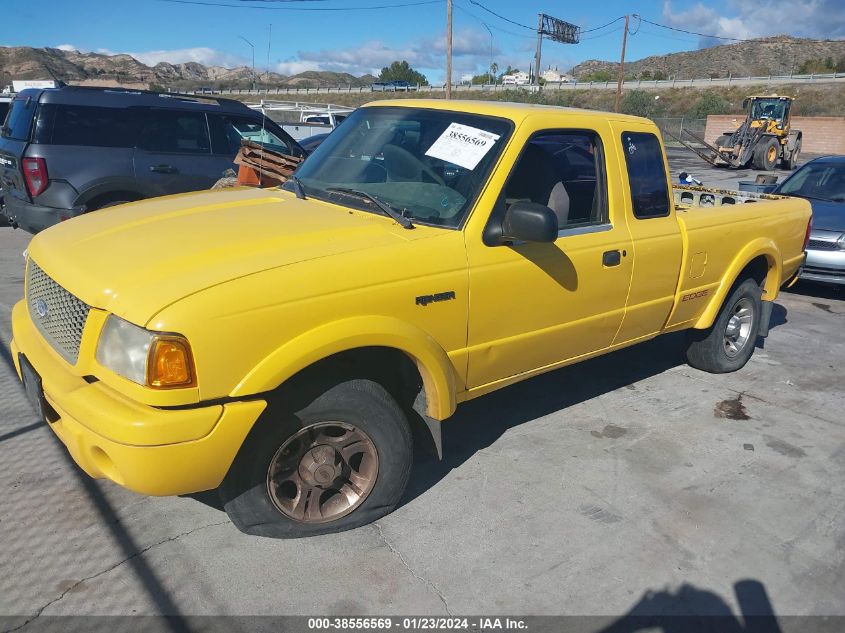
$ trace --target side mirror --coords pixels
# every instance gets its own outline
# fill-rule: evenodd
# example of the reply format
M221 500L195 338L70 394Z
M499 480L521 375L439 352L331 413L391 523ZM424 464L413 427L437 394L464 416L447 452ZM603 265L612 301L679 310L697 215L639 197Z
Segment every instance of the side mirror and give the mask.
M502 224L503 234L501 240L506 241L545 242L554 242L558 236L558 218L554 211L546 206L529 202L516 202L510 206L506 213Z

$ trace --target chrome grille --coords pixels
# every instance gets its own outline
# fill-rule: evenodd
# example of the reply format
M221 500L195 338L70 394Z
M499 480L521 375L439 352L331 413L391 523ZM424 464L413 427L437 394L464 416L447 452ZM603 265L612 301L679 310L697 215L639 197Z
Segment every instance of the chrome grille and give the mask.
M59 285L42 270L31 258L28 263L27 284L27 300L31 319L51 346L70 363L75 364L77 360L83 331L89 311L89 306Z
M810 239L807 247L808 249L823 250L838 250L838 245L836 241L829 241L814 239Z

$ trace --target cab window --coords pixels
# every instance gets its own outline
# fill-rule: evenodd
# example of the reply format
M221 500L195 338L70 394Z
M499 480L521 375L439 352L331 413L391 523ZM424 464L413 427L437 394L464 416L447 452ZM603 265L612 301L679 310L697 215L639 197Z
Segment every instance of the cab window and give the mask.
M559 231L580 226L607 223L607 194L604 163L601 141L596 133L588 131L546 131L534 135L527 143L505 188L505 201L507 206L520 201L537 203L551 208L557 214Z
M624 132L621 137L628 173L634 217L644 219L669 216L670 210L668 180L666 174L662 148L658 139L654 134L644 133Z

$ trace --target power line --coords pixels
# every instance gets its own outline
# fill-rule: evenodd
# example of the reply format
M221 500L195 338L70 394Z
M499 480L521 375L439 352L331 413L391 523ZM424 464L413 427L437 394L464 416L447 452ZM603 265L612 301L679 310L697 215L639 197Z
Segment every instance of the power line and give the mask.
M536 32L536 28L515 21L505 17L493 11L480 3L476 0L467 0L472 4L497 17L502 20L514 25Z
M640 21L662 28L674 31L702 37L723 40L741 42L753 41L753 39L741 38L736 38L720 36L700 33L674 27L650 21L637 14L633 14L633 17L637 17Z
M588 37L581 38L582 41L589 41L607 36L612 34L617 33L625 27L621 26L606 32Z
M488 23L456 2L454 6L462 12L478 21L480 23L488 28L516 37L532 40L536 37L533 35L525 35L521 33L517 33Z
M157 0L161 2L191 5L245 9L285 11L330 11L334 12L353 11L362 11L388 9L415 6L437 4L442 4L445 0L422 0L397 4L364 6L358 7L299 7L261 6L245 4L236 4L198 0Z
M625 19L625 16L619 16L619 17L601 26L589 29L582 29L580 34L588 33L594 31L600 30L617 22Z

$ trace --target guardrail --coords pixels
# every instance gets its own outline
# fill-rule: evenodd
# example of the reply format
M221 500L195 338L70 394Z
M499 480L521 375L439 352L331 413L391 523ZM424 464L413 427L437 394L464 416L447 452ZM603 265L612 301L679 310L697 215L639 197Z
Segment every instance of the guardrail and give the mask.
M817 83L845 82L845 73L830 73L828 74L794 75L781 75L691 79L639 80L628 80L623 83L623 89L654 89L680 87L700 87L733 85ZM286 95L291 94L332 94L385 92L381 89L373 90L371 86L355 86L348 85L331 87L280 87L257 89L237 89L184 91L190 94ZM494 92L508 90L522 90L534 92L541 90L606 89L616 89L616 81L592 82L570 81L572 82L548 82L543 86L529 85L477 84L479 85L454 84L451 89L456 92ZM445 92L445 84L415 86L410 92L426 93ZM387 92L409 92L404 90L388 91Z

